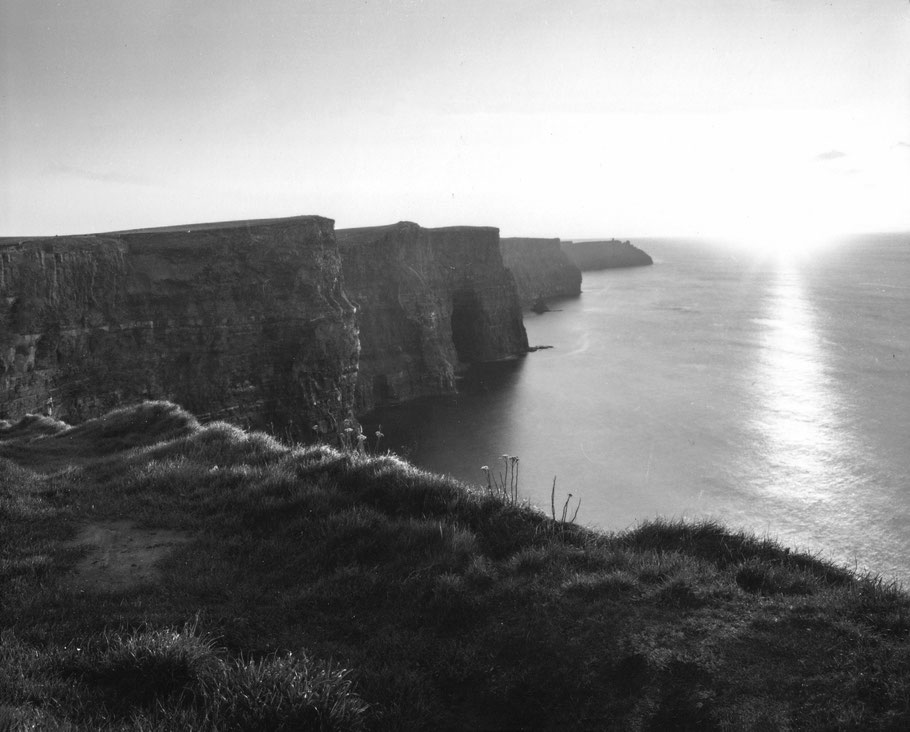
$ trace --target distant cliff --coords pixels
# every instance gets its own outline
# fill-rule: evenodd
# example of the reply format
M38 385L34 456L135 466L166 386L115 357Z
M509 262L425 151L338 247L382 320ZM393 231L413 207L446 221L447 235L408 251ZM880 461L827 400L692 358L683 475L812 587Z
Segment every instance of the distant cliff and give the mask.
M548 299L557 297L576 296L580 294L582 277L579 267L569 259L561 247L559 239L529 238L501 238L500 243L504 264L511 270L515 278L522 306L527 309L540 298Z
M330 219L309 217L187 226L107 234L0 241L0 418L50 410L71 422L101 414L116 404L149 398L167 398L205 416L216 416L261 426L295 423L333 431L353 406L358 354L354 310L342 290L341 265Z
M574 263L583 271L614 268L641 266L653 264L653 260L648 254L634 246L628 241L623 242L614 239L606 241L562 242L563 250Z
M361 346L357 404L363 410L424 395L453 392L458 365L502 359L527 352L528 344L513 276L503 264L497 229L486 227L457 227L426 229L408 221L388 226L338 230L336 234L342 257L345 289L357 310Z

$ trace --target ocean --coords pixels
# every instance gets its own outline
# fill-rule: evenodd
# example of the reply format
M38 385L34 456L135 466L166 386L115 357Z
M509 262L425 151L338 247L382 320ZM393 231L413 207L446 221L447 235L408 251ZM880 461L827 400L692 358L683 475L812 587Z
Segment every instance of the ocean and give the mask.
M552 482L556 479L557 513L570 492L572 508L579 499L578 523L618 531L654 517L717 520L862 572L869 571L905 584L910 583L910 234L858 236L799 259L762 258L741 249L695 241L661 239L633 241L655 259L652 267L584 273L582 296L553 303L551 313L525 315L530 344L551 346L518 360L471 369L455 397L424 400L371 414L364 421L369 434L382 423L383 445L421 466L475 484L483 484L482 465L497 471L503 454L518 456L520 494L549 513Z

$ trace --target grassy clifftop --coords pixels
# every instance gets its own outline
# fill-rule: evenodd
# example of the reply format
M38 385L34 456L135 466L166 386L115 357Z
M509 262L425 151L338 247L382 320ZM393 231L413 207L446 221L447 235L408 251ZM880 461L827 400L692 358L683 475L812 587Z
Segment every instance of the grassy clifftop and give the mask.
M174 405L159 402L122 410L74 428L37 416L0 429L0 729L497 729L501 728L742 729L910 728L910 598L894 588L714 524L650 523L610 536L554 521L542 513L418 470L394 457L361 457L326 447L286 446L263 434L244 432L221 422L202 426Z

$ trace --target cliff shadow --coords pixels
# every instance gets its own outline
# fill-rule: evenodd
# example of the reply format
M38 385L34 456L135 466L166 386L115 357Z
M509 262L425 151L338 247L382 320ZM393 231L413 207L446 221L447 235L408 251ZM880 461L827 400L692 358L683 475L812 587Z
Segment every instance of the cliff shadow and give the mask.
M512 425L517 416L514 408L527 358L506 361L471 364L457 381L458 393L449 395L424 397L401 404L381 407L358 417L371 442L377 429L383 433L380 451L389 450L410 460L420 467L455 476L459 479L475 482L480 479L476 469L489 455L491 445L511 445Z
M451 321L452 339L460 363L470 363L483 360L485 339L484 324L484 313L479 298L474 290L465 288L453 292Z

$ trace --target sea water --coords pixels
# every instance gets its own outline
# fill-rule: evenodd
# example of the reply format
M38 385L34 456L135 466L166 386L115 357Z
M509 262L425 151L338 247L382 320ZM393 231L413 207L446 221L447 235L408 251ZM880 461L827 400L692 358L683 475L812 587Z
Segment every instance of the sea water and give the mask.
M530 344L552 346L511 362L474 369L463 381L459 395L376 412L365 421L369 431L383 423L384 445L421 466L477 485L484 482L481 465L500 471L503 454L518 456L520 493L549 513L555 476L557 515L571 492L571 513L580 499L579 523L614 531L654 518L712 518L863 572L868 570L905 583L910 582L910 235L871 235L846 241L803 258L765 257L723 245L674 240L643 240L635 242L655 258L652 267L584 273L581 297L555 302L553 311L525 317Z

